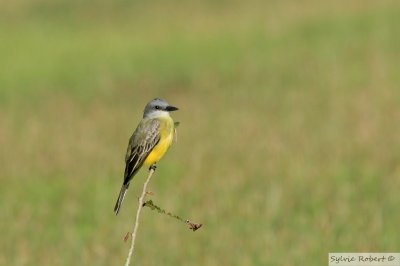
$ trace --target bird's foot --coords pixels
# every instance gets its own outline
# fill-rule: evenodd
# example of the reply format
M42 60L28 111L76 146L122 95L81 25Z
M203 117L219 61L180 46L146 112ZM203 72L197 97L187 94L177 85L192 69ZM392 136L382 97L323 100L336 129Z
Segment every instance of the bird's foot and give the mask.
M155 171L157 167L156 164L151 165L149 168L149 172L151 170Z

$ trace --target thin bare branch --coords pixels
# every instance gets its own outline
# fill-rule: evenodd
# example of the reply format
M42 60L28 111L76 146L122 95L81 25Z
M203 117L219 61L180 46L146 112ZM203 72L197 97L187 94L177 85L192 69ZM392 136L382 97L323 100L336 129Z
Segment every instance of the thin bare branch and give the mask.
M149 171L149 174L143 186L142 194L141 195L139 199L138 207L136 215L136 218L132 235L131 244L128 255L126 261L125 266L129 266L133 255L138 227L139 227L139 221L144 199L147 193L147 187L154 172L155 172L155 168L151 167Z
M179 216L170 212L167 211L156 205L152 200L147 200L149 201L144 202L142 206L144 207L148 207L152 210L156 210L158 213L166 215L178 220L179 221L188 225L189 225L189 229L193 231L193 232L197 230L202 227L202 224L200 223L194 223L189 220L185 220Z

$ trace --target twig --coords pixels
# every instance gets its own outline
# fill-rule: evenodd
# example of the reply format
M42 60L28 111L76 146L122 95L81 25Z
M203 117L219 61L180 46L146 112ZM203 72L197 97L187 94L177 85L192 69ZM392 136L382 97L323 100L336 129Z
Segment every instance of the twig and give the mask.
M152 210L156 210L158 213L166 215L178 220L181 222L182 222L189 225L189 229L193 231L193 232L197 230L202 227L202 224L200 223L194 223L189 220L185 220L179 216L170 212L168 212L165 210L156 205L152 200L147 200L149 201L144 202L142 206L145 207L145 206L150 208Z
M131 259L133 255L133 251L134 251L136 237L139 224L139 220L141 211L143 205L144 197L146 196L147 192L147 186L152 176L155 171L155 167L150 167L149 174L143 186L143 190L141 195L139 199L138 209L137 210L135 223L134 227L133 232L131 235L132 237L131 244L128 255L126 261L125 266L129 266L130 264Z

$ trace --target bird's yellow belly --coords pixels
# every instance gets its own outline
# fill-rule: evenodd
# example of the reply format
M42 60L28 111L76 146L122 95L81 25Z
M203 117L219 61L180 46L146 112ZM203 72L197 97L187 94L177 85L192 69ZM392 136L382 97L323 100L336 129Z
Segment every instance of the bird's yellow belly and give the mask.
M144 162L145 166L150 166L155 163L159 161L164 155L170 146L172 142L173 138L173 132L169 132L163 136L161 136L160 140L150 153Z

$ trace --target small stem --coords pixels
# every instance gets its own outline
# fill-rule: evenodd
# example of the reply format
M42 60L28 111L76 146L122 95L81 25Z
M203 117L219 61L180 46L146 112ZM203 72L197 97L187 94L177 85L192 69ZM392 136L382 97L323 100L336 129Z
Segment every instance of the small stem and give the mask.
M202 227L202 224L200 223L194 223L189 220L185 220L179 216L170 212L168 212L165 210L154 204L152 200L147 200L149 201L144 202L142 206L144 207L145 206L149 207L152 210L156 210L158 213L166 215L176 219L181 222L187 224L192 231L195 231Z
M141 210L143 205L144 197L145 199L148 184L152 176L155 171L155 167L150 167L149 172L149 174L143 186L143 190L141 195L139 199L138 210L137 208L136 218L132 235L131 245L129 251L126 261L125 266L129 266L130 264L131 258L132 258L135 245L135 243L137 232L139 225L139 221Z

